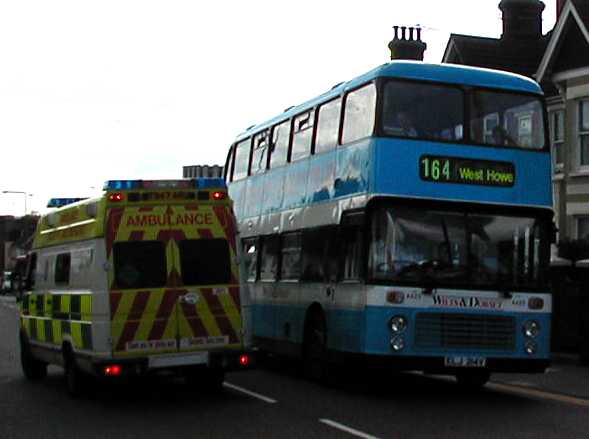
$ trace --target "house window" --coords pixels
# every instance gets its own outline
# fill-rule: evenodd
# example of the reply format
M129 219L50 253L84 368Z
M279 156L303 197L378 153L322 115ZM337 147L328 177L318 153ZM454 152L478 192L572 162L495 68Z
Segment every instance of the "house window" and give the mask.
M579 134L580 156L580 166L589 166L589 100L584 100L579 103Z
M554 168L555 172L562 170L563 164L564 127L564 110L557 110L550 113L550 119L551 127L550 133Z
M577 239L583 239L589 241L589 217L577 217Z

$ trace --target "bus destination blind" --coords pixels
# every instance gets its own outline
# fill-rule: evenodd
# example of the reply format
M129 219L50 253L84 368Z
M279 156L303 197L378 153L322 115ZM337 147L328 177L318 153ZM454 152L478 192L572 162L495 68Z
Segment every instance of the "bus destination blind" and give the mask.
M453 183L505 187L514 187L516 175L514 166L511 162L482 160L456 157L435 156L429 155L422 155L419 161L419 171L421 180L439 183Z

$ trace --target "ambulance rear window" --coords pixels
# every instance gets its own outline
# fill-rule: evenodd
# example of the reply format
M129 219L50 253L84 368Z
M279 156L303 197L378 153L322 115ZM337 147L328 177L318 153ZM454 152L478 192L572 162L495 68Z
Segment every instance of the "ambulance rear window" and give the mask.
M126 289L151 288L164 287L167 279L167 272L165 250L165 244L160 241L133 241L129 242L118 242L114 244L114 250L115 280L117 288Z
M181 263L182 277L184 285L205 285L226 284L230 282L231 269L230 266L230 255L228 243L225 239L200 239L196 240L184 240L179 243Z

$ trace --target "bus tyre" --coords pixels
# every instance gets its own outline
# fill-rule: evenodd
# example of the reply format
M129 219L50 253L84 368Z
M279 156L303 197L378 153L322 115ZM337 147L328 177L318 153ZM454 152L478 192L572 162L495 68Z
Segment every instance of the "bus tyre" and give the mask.
M482 388L490 380L491 373L487 371L465 372L467 371L456 374L456 378L458 385L466 390L477 390Z
M47 375L47 363L38 360L33 357L28 343L22 335L20 338L21 362L22 371L24 375L27 380L34 381L42 379Z
M87 386L87 381L86 377L76 364L72 351L67 351L64 355L64 372L67 392L71 397L76 398L83 395Z
M327 334L325 320L322 313L318 312L313 312L306 325L305 330L303 350L303 371L306 378L326 384L328 377L327 338Z

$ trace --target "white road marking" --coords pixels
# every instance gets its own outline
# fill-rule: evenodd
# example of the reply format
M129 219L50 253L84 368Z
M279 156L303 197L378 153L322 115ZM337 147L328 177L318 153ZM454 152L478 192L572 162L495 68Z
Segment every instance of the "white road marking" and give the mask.
M337 429L358 437L366 439L378 439L377 437L360 431L349 427L334 421L327 419L319 419L320 422Z
M277 400L267 397L258 393L254 392L233 384L224 381L223 385L227 388L243 393L247 395L261 400L267 403L272 404L278 403L277 402Z

